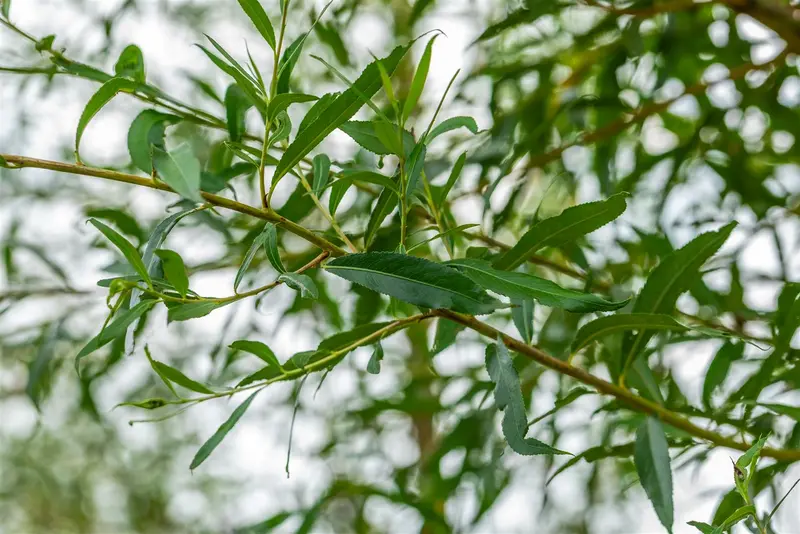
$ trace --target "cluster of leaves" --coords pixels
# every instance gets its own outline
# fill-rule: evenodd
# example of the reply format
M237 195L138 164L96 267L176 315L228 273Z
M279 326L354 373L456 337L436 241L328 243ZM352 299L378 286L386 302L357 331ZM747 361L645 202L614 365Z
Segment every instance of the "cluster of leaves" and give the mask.
M747 450L734 466L736 490L723 500L711 524L692 522L702 532L721 532L749 516L757 530L765 533L774 512L758 516L752 498L797 458L800 422L770 450L761 434L776 430L772 413L797 419L797 407L758 400L763 390L774 383L796 388L797 370L791 341L800 321L800 287L782 265L782 287L774 313L763 313L744 306L736 258L742 249L718 255L738 226L721 206L708 217L699 212L691 225L705 229L677 250L662 236L634 226L637 242L619 241L629 259L597 267L588 234L620 221L658 163L670 160L671 172L655 199L660 208L700 161L723 177L726 188L759 217L789 201L765 186L777 150L750 147L740 133L723 130L725 120L702 84L680 71L656 73L659 88L669 76L685 82L681 96L693 95L701 110L699 119L679 116L651 90L637 87L629 56L657 52L666 66L681 49L683 36L714 17L714 6L690 5L672 15L648 4L625 10L599 7L584 13L592 29L573 36L567 52L546 35L513 37L514 31L562 13L572 2L530 3L487 29L479 38L498 59L474 74L491 78L493 126L481 132L472 116L457 116L438 121L456 72L427 126L416 121L438 35L429 38L412 74L399 82L413 40L370 62L353 81L315 55L346 89L318 96L294 91L293 73L313 31L338 46L320 12L308 30L284 47L290 1L282 1L278 29L257 0L238 1L273 56L271 76L265 79L250 52L245 66L211 37L202 51L229 81L223 98L224 120L173 99L147 81L142 53L134 44L123 50L111 75L67 59L49 36L34 43L63 72L102 82L78 120L74 146L76 163L45 167L178 193L178 209L148 233L118 214L99 210L88 220L124 258L123 274L98 282L109 290L107 321L74 358L78 374L98 376L104 367L94 353L109 344L118 359L132 333L139 338L145 322L163 306L169 323L197 319L245 299L262 300L279 284L296 291L293 310L323 308L332 331L314 350L298 352L283 362L267 344L247 338L232 342L229 355L246 353L258 359L259 369L239 377L231 370L214 381L200 381L144 351L155 375L172 396L131 399L123 405L162 412L154 420L168 419L197 404L243 393L248 395L196 453L189 468L198 469L234 428L263 389L280 381L298 381L299 388L313 372L330 372L358 347L373 346L366 373L381 373L385 338L405 330L425 362L454 344L465 328L489 338L484 368L469 371L473 387L459 403L472 408L437 444L423 443L421 497L407 495L410 472L397 471L397 493L337 481L306 514L303 525L310 529L323 504L341 495L375 496L415 506L429 524L447 527L440 504L467 476L481 472L482 500L476 523L509 482L493 476L500 455L492 429L497 418L507 447L521 455L570 455L556 447L557 429L528 436L533 425L592 393L613 398L599 409L610 417L605 442L565 461L552 477L579 463L611 458L630 462L661 523L671 532L674 522L671 448L700 460L716 445ZM204 297L191 289L190 270L176 251L162 247L177 224L202 217L205 224L234 228L216 209L227 208L249 217L230 297ZM127 140L131 166L147 176L89 168L79 155L81 140L93 117L121 92L150 103L130 124ZM565 191L575 191L579 175L562 156L569 148L594 142L593 173L606 199L574 205L549 216L529 211L529 186L536 171L573 176ZM663 350L679 343L724 340L705 376L701 406L694 406L683 394L663 360ZM398 410L414 417L446 410L424 379L415 376L399 403L365 408L352 415L374 425L375 411ZM227 132L203 162L189 142L169 148L168 129L188 124ZM563 375L555 408L530 422L527 411L542 367ZM654 155L628 131L657 116L680 140L665 154ZM733 363L745 358L745 344L770 345L772 350L739 388L724 388ZM328 288L334 276L347 281L358 299L351 327L346 328ZM758 90L742 91L766 112L777 103L762 96L789 76L782 53ZM318 149L337 128L358 144L359 152L352 161L337 161ZM478 452L451 481L440 475L438 465L446 451L471 446ZM484 200L484 224L459 224L458 195L466 192ZM726 64L741 55L742 42L721 49L702 39L703 51ZM267 263L276 274L273 281L241 292L239 288ZM762 451L779 461L756 489L756 463ZM730 270L733 280L727 293L710 288L705 275ZM478 148L437 155L433 140L450 133L451 144ZM296 181L293 192L279 208L272 197L284 179ZM677 309L679 298L689 292L705 313L689 314ZM695 425L689 417L737 430L740 440ZM290 254L289 233L308 242L312 247L298 258ZM743 323L759 320L771 326L770 336L755 338ZM259 201L252 206L222 195L257 189ZM618 95L635 89L654 102L631 105ZM0 163L12 168L38 165L23 157L4 155ZM469 192L461 175L469 165L479 171L476 188ZM635 155L626 175L618 172L615 157L624 152ZM283 513L253 529L268 532L291 516ZM643 24L635 9L653 9L655 31ZM495 195L517 174L522 176L501 203ZM433 348L428 350L424 324L437 321ZM256 114L264 135L251 134L247 118ZM304 223L314 216L328 224L322 233ZM631 442L612 444L617 426ZM513 323L521 343L500 331ZM483 401L493 391L495 411L483 409ZM570 64L571 75L559 82L558 68ZM289 113L306 109L296 129ZM731 66L730 79L756 69L750 64L740 73ZM544 307L550 310L540 327L535 317ZM371 120L353 120L366 105ZM733 324L715 319L727 312L735 317ZM532 73L538 77L533 91L525 83ZM585 96L571 87L596 87ZM736 176L742 167L750 171L747 181ZM728 395L721 404L713 401L721 390ZM512 246L495 239L514 235ZM417 17L428 3L418 2Z

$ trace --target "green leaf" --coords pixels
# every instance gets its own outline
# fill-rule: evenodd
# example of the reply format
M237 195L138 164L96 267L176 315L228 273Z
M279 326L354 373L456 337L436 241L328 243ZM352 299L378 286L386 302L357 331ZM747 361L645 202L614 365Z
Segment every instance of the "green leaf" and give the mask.
M432 356L438 354L455 343L458 333L464 330L464 326L453 321L443 318L438 318L437 324L432 352Z
M83 347L76 357L75 362L76 371L78 369L79 361L84 357L99 349L119 336L124 335L130 325L152 308L156 302L152 300L139 302L136 306L122 312L112 321L98 334Z
M334 182L331 187L331 190L329 198L329 212L333 217L336 213L338 207L352 183L348 181L339 181Z
M456 161L447 182L440 192L436 202L436 207L440 209L444 204L451 190L460 176L463 167L466 160L467 152L463 152Z
M758 403L757 405L768 409L778 414L788 416L796 421L800 421L800 407L786 405L773 403Z
M273 132L267 143L271 146L289 138L291 132L292 124L289 116L286 111L282 111L276 116L272 126Z
M715 530L713 526L702 522L694 521L688 521L687 524L695 527L704 534L714 534Z
M736 466L743 469L754 466L769 436L766 435L761 437L741 456L736 460Z
M742 520L749 516L756 517L756 508L752 505L746 505L739 508L730 515L715 531L720 534Z
M245 255L241 264L236 274L234 282L234 291L238 293L238 288L247 270L255 255L261 247L265 245L267 228L265 227L253 240Z
M166 114L150 109L141 112L134 120L129 128L127 140L128 149L132 162L137 168L150 175L153 171L153 146L164 150L165 146L164 138L166 127L181 121L180 117L174 115Z
M239 340L234 342L230 346L231 349L244 351L254 355L269 365L280 371L283 369L277 357L271 349L265 344L261 342L246 340Z
M205 394L214 394L215 392L204 385L188 377L178 370L168 365L151 358L148 353L148 358L153 369L166 383L174 383L195 392ZM170 389L175 393L171 386Z
M375 345L375 348L368 362L366 369L369 373L376 375L380 373L381 367L381 362L384 357L384 351L380 342Z
M140 255L135 247L123 236L108 226L96 219L93 218L88 221L105 235L105 237L111 241L113 245L119 249L128 262L148 285L152 286L151 278Z
M191 146L186 142L171 151L167 152L157 148L153 148L153 161L160 178L176 192L186 199L200 203L205 202L199 192L201 180L200 175L200 163L193 153Z
M189 281L185 265L180 255L173 251L161 249L155 252L156 256L161 260L161 264L166 278L173 286L181 296L185 298L189 288Z
M120 78L112 78L103 84L89 100L84 109L79 119L76 131L75 144L75 153L79 160L79 148L82 136L91 119L119 92L135 92L136 84L128 79Z
M476 134L478 131L478 127L474 118L467 116L456 116L443 121L431 130L426 139L427 144L428 143L438 136L453 130L463 127L468 129L472 134Z
M712 395L717 388L723 384L733 362L739 360L743 357L744 343L734 344L730 342L726 342L720 348L711 362L705 376L702 395L704 405L710 408Z
M320 112L316 119L303 130L299 131L293 142L289 145L281 158L273 176L273 183L281 178L298 164L300 160L304 157L326 137L334 130L354 115L363 105L360 94L365 95L369 98L375 94L382 85L377 67L373 61L362 73L353 85L332 101ZM388 73L393 73L409 47L399 46L388 56L381 60Z
M285 273L286 271L282 263L278 246L277 231L276 224L268 223L265 227L262 233L265 250L267 257L274 269L280 273Z
M613 311L626 305L628 301L609 301L596 295L561 287L551 281L525 273L500 271L492 268L488 261L483 260L466 258L449 261L447 265L456 268L482 287L488 290L516 299L533 299L545 306L559 308L563 308L568 311L579 313L595 311Z
M660 422L653 417L647 417L637 431L634 455L634 460L640 482L652 504L661 523L671 532L674 519L672 478L668 445L664 431Z
M328 184L331 162L328 156L324 154L318 154L312 159L313 173L313 179L312 190L315 196L320 197Z
M347 170L342 172L337 182L343 181L348 183L359 182L370 183L381 186L399 196L399 192L395 183L391 178L377 172L365 170Z
M373 153L380 155L388 155L396 153L384 143L378 135L377 129L379 124L386 124L382 121L348 121L338 127L363 148ZM414 136L409 132L403 129L403 146L404 153L409 152L415 145Z
M394 124L383 121L378 121L374 123L375 133L382 144L388 149L390 153L400 156L405 155L403 137L398 126Z
M388 189L384 189L379 196L371 212L364 237L365 249L370 246L381 225L388 215L394 210L397 205L395 193ZM399 175L392 178L394 183L399 183Z
M545 247L557 247L573 241L607 224L620 216L625 209L627 193L619 193L606 200L582 204L566 209L559 215L542 220L532 226L513 247L495 260L493 265L496 269L505 270L512 270L527 260L532 254Z
M415 190L424 167L427 148L425 144L421 142L414 147L405 164L406 180L407 180L405 193L407 197L411 196Z
M188 320L205 316L219 308L231 302L207 300L202 301L185 303L167 303L168 307L168 322Z
M278 280L284 283L289 287L300 292L302 298L319 299L319 292L313 280L309 276L292 272L285 272L279 276Z
M0 0L0 12L6 20L8 20L10 15L10 10L11 0Z
M530 344L532 340L533 334L534 306L534 299L519 299L515 298L510 300L516 307L512 308L512 319L525 344Z
M432 52L432 47L435 40L438 36L438 33L429 40L418 65L409 89L403 106L402 115L402 122L405 123L412 114L422 92L428 75Z
M243 10L250 19L259 32L273 51L276 49L276 41L273 27L263 8L260 4L258 0L238 0L239 3Z
M632 313L654 313L669 314L673 312L678 297L697 281L699 268L722 246L736 225L735 221L716 231L708 232L700 235L683 247L663 259L652 271L634 303ZM652 336L652 331L641 331L635 336L627 334L623 340L622 353L626 357L623 369L627 369Z
M255 397L261 390L256 390L241 404L236 408L227 421L222 424L210 439L205 442L198 451L192 461L190 467L192 471L202 464L238 422L247 410Z
M571 352L575 353L602 337L623 331L636 330L655 330L684 332L690 329L668 315L662 314L636 313L620 313L613 315L601 317L590 322L581 327L572 343Z
M145 84L145 72L143 55L140 49L135 45L129 45L121 53L115 65L114 70L117 77L124 78L129 78L138 83Z
M503 411L502 430L507 442L512 450L522 455L557 454L570 454L554 448L534 438L526 438L527 428L527 412L522 395L520 382L507 348L499 341L495 344L490 344L486 349L486 367L492 381L495 385L494 390L495 401L499 410Z
M267 115L270 120L274 119L281 111L287 110L289 106L295 103L300 103L318 100L318 97L312 95L297 93L283 93L275 96L269 105Z
M197 45L210 60L221 70L233 79L236 83L245 93L253 104L259 111L262 115L266 115L266 104L263 96L254 81L245 73L232 66L221 59L202 45Z
M473 227L480 226L479 224L464 224L438 233L433 236L422 241L416 243L412 246L407 249L406 253L410 253L414 250L428 243L433 241L447 236L453 233L459 233L465 230Z
M303 34L294 41L285 49L279 62L278 80L276 86L276 92L279 94L287 93L289 89L290 80L292 72L300 56L307 34Z
M346 255L328 262L325 269L334 274L378 292L392 296L402 301L428 308L445 308L474 315L488 313L495 309L497 302L466 277L441 264L421 258L395 253L363 253Z
M248 110L253 106L253 102L241 88L238 84L232 84L227 88L224 99L224 103L226 112L226 121L230 138L233 142L239 142L246 130L246 115Z

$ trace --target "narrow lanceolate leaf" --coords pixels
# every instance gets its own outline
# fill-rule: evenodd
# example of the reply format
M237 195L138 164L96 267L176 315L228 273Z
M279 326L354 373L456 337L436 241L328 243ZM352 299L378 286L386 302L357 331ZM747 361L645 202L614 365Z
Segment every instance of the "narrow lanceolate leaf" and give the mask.
M216 66L232 78L245 93L261 114L266 114L266 105L260 90L251 78L247 75L217 56L202 45L197 45L212 62Z
M135 45L128 45L121 53L115 65L114 69L116 76L129 78L138 83L145 84L145 72L143 55L140 49Z
M284 283L289 287L300 292L302 298L316 299L319 298L319 292L313 280L309 276L292 272L285 272L279 276L278 280Z
M428 308L444 308L475 315L491 312L499 303L468 278L441 264L424 259L403 254L377 253L350 254L330 261L325 267L329 272L378 292L392 296L402 301Z
M528 429L527 412L523 399L519 377L515 369L507 348L501 342L487 346L486 353L486 367L492 381L495 385L494 392L495 401L499 410L503 411L502 431L511 449L522 455L557 454L568 454L533 438L525 438Z
M419 179L424 168L425 159L427 152L427 148L425 144L420 141L411 152L405 165L406 179L406 195L409 196L413 194L419 182Z
M247 340L240 340L233 342L230 346L231 349L244 351L254 355L269 365L278 370L282 370L282 367L277 357L271 349L265 344L260 342Z
M519 299L515 298L510 300L515 307L512 310L512 319L517 330L525 343L530 344L532 340L533 334L534 304L534 299Z
M456 161L445 185L439 193L436 203L437 208L441 208L460 175L466 160L467 152L463 152Z
M265 227L263 233L262 232L265 250L267 257L274 269L280 273L285 273L286 271L282 263L278 247L277 233L277 229L275 225L269 222Z
M366 369L368 373L375 374L379 374L381 369L381 362L384 357L384 351L382 346L379 341L375 346L375 348L368 362Z
M122 78L112 78L103 84L90 99L84 109L79 119L76 131L75 144L75 152L78 157L81 139L86 128L91 120L114 96L120 92L134 92L136 84L130 80Z
M371 183L385 188L399 196L399 192L393 180L390 178L377 172L365 170L349 170L343 171L337 182L345 181L350 183L355 182Z
M275 36L273 27L263 8L260 4L258 0L238 0L241 7L272 50L275 50L276 46Z
M278 79L276 86L276 92L279 94L287 93L289 90L289 86L292 72L300 56L307 34L300 36L285 49L279 62Z
M312 162L313 170L313 177L312 192L319 198L327 185L329 177L331 162L329 157L324 154L319 154L314 157Z
M181 121L180 117L159 112L155 110L148 109L143 111L134 119L129 129L127 139L128 149L132 162L137 168L149 174L153 173L153 147L165 149L164 139L166 127Z
M502 271L492 268L488 261L476 259L467 258L448 261L447 265L452 266L462 272L480 286L488 290L516 299L534 299L544 306L562 308L568 311L579 313L595 311L613 311L626 305L628 301L610 301L596 295L575 290L564 288L548 280L524 273Z
M161 261L163 271L166 278L181 296L185 298L189 288L189 281L185 265L180 255L172 250L157 250L155 254L158 256Z
M300 103L313 101L318 99L318 97L311 95L299 93L286 93L276 95L270 103L269 105L267 114L269 119L273 119L282 111L287 110L289 106L295 103Z
M705 376L702 396L703 402L706 407L711 407L711 399L715 390L724 383L733 362L739 360L743 357L744 349L744 343L735 344L730 342L725 342L718 350L710 364Z
M365 246L367 249L371 244L380 227L383 222L395 208L397 204L396 199L396 194L391 190L384 188L374 206L370 215L364 238ZM399 176L394 176L392 179L394 183L399 184Z
M248 249L238 270L237 271L234 282L234 291L237 292L240 284L255 255L258 251L265 243L265 237L266 226L264 230L256 236Z
M222 424L211 438L202 445L191 462L190 469L194 469L201 465L234 427L248 409L253 400L260 390L257 389L254 393L249 396L245 401L236 408L227 421Z
M438 35L434 35L428 42L416 70L403 107L402 114L403 123L405 123L414 110L425 85L430 66L433 44Z
M742 455L736 460L736 466L742 469L754 466L760 455L762 449L766 443L769 436L767 435L761 437Z
M391 148L384 143L378 135L378 124L386 124L381 121L348 121L338 127L363 148L373 153L380 155L387 155L395 153ZM413 148L415 143L413 135L404 129L402 133L402 141L404 154Z
M438 136L448 132L462 127L467 129L473 134L478 133L478 127L474 118L467 116L456 116L443 121L431 130L426 139L426 142L429 142Z
M195 302L172 304L168 304L168 322L188 320L205 316L217 309L229 303L224 301L203 300Z
M159 361L149 358L151 366L162 379L181 386L198 393L205 394L214 394L215 392L204 385L188 377L179 370L172 367Z
M381 80L377 65L373 62L362 73L353 85L331 102L319 114L314 121L303 130L299 131L293 142L288 146L275 171L273 181L279 180L328 135L346 121L350 119L363 105L362 95L370 98L381 88ZM386 71L392 74L408 49L405 45L394 49L392 53L381 61Z
M689 328L680 323L670 316L663 314L635 313L626 314L621 312L620 314L601 317L586 324L579 329L573 341L571 351L575 353L604 336L620 332L634 330L676 331L680 332L689 330Z
M621 193L611 197L607 200L582 204L566 209L559 215L541 220L525 233L518 243L494 261L493 267L503 270L511 270L522 264L535 252L545 247L556 247L573 241L609 223L621 215L625 209L627 193Z
M231 141L239 142L246 130L246 115L248 110L253 106L253 102L241 88L236 84L231 84L226 91L224 99L224 103L226 111L226 121Z
M338 207L352 183L347 181L337 181L331 186L331 190L329 198L329 211L332 216L336 214Z
M673 312L678 297L696 282L700 268L721 247L736 225L735 221L716 231L708 232L700 235L683 247L666 257L653 269L635 302L632 311L634 313L656 313L669 314ZM644 347L652 336L652 331L642 331L637 334L624 336L622 352L625 358L624 370L628 368L635 357Z
M200 193L200 185L201 179L200 172L201 166L188 143L184 143L175 149L169 152L154 148L153 153L155 166L160 178L176 192L186 199L200 203L204 201Z
M76 357L75 364L76 369L78 369L79 361L84 357L102 347L119 336L124 335L130 325L138 319L154 306L155 301L150 300L141 302L135 306L121 313L112 321L96 336L83 347Z
M673 524L673 496L672 479L668 444L661 423L653 417L647 417L637 431L634 455L634 459L640 482L652 504L661 523L671 532Z
M108 226L94 218L88 221L105 235L122 253L128 262L147 284L151 286L151 280L149 274L141 257L135 247L123 236Z

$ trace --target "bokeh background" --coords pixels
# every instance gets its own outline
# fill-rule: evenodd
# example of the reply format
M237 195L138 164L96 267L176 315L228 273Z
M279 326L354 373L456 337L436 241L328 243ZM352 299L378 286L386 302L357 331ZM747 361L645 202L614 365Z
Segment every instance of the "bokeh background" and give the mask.
M0 530L4 534L233 532L275 518L252 532L419 532L428 512L396 489L415 476L424 432L462 436L466 444L437 459L440 488L442 510L453 531L482 533L661 532L629 461L582 462L546 485L555 468L551 460L517 456L499 446L493 421L476 410L488 379L481 369L484 344L468 334L440 354L415 354L434 334L421 327L387 342L384 369L378 377L363 372L371 349L357 349L322 382L315 375L302 387L279 383L264 392L214 455L194 474L187 468L198 446L225 420L238 401L207 402L161 424L135 422L143 413L116 404L153 395L160 387L141 351L145 338L154 354L196 377L222 382L229 372L252 372L256 363L228 353L227 344L241 338L264 340L281 358L315 347L320 339L351 323L363 298L340 280L326 280L323 299L311 305L283 286L258 303L239 303L192 322L168 324L159 311L148 320L136 343L118 343L97 359L95 373L79 380L71 364L75 352L98 330L106 314L105 293L95 282L119 270L119 259L85 222L89 216L107 217L140 244L173 202L158 192L48 171L0 169ZM376 55L427 31L441 29L418 120L425 125L454 72L462 69L444 108L446 116L471 114L488 133L474 139L443 139L433 150L446 161L460 147L485 152L484 159L468 166L454 210L459 222L501 227L498 218L537 207L547 214L624 188L636 194L621 221L592 235L585 260L591 269L614 269L614 279L628 279L620 265L641 253L638 275L654 263L648 252L631 245L660 230L677 248L706 225L736 219L741 225L722 252L735 263L703 277L712 294L734 296L754 315L737 317L752 335L769 335L768 318L784 283L800 278L796 201L800 192L795 136L800 89L795 56L782 57L779 77L754 74L706 88L619 132L614 141L580 147L580 134L645 104L676 98L693 84L724 78L739 64L773 62L787 42L752 18L724 6L705 5L652 22L656 37L649 37L646 19L631 32L623 19L583 2L533 2L529 9L542 11L509 36L474 42L489 26L524 6L497 0L416 2L334 0L323 27L305 47L354 76ZM68 56L109 71L124 46L136 43L144 53L149 81L185 101L222 117L223 106L200 92L193 79L205 80L220 95L229 83L194 45L207 33L244 59L246 41L257 63L269 65L267 50L234 0L14 0L11 21L37 38L52 34ZM0 72L0 152L69 161L78 117L97 84L73 77ZM242 235L252 229L236 218L228 229L200 216L179 225L166 242L192 267L192 287L201 294L227 295L243 252ZM676 532L692 532L688 519L707 521L732 485L729 451L711 450L702 463L674 461ZM94 119L83 140L82 157L90 165L127 168L126 128L144 105L119 96ZM573 452L614 440L599 399L585 396L537 432ZM720 341L666 345L658 356L687 400L699 404L704 372ZM49 67L47 58L10 30L0 27L0 67ZM342 85L305 53L293 81L301 91L319 95ZM533 414L547 413L563 384L559 377L531 368ZM539 344L557 348L575 321L536 310ZM289 21L290 40L306 30L325 4L294 0ZM207 155L224 135L183 126L171 134ZM800 532L800 493L794 493L777 516L775 532ZM322 146L334 158L362 157L350 139L338 131ZM514 136L528 154L507 167L491 153ZM776 493L764 492L758 502L771 503L800 476L796 467L775 479ZM680 308L714 318L720 309L686 294ZM576 141L542 169L529 163L548 149ZM257 203L252 181L236 185L239 200ZM715 166L697 161L712 147L728 155ZM258 261L250 282L269 281L269 268ZM482 196L485 177L513 176ZM770 392L789 405L800 397L778 387ZM274 197L280 206L294 187L286 180ZM753 367L732 370L732 383L741 383ZM786 434L793 428L786 421L763 422ZM364 200L351 191L340 212ZM639 287L635 281L620 285L620 296ZM303 253L303 243L288 242L286 248ZM277 2L265 1L268 12L277 13ZM767 353L748 346L754 358Z

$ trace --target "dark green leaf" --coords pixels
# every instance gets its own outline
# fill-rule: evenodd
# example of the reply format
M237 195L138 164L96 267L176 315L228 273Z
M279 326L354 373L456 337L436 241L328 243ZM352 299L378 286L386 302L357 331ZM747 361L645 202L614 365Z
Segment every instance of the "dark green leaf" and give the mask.
M226 91L225 96L224 103L226 111L226 120L230 139L235 142L240 141L246 130L246 115L249 108L253 107L253 102L241 88L238 84L231 84Z
M313 280L309 276L292 272L286 272L281 274L278 280L284 283L289 287L300 292L302 298L306 298L315 299L319 298L319 292L317 287Z
M364 170L351 170L342 172L341 176L337 180L337 182L344 181L349 183L356 182L372 183L373 184L382 186L384 188L389 190L398 195L400 194L393 180L390 178L377 172Z
M512 319L525 344L530 344L532 340L533 334L534 306L534 300L530 299L524 299L512 298L511 303L516 306L512 310Z
M800 407L786 405L773 403L758 403L758 407L759 406L769 409L776 413L790 417L796 421L800 421Z
M271 349L265 344L260 342L247 340L240 340L233 342L230 346L231 349L244 351L254 355L262 360L269 365L280 371L282 367L277 357Z
M253 400L260 390L256 390L241 404L236 408L227 421L222 424L211 438L204 443L198 451L192 461L190 467L193 470L202 464L239 421L249 407Z
M331 162L328 156L324 154L318 154L312 159L313 171L313 180L312 191L317 197L321 196L327 185L329 177ZM335 209L331 211L335 212Z
M265 250L267 257L274 269L280 273L285 273L286 271L283 265L278 247L277 230L276 226L269 222L265 227L262 233Z
M289 89L290 80L292 72L300 56L304 42L305 42L306 34L299 37L288 46L283 53L279 63L279 71L278 80L276 86L276 92L279 94L287 93Z
M637 431L634 456L635 463L640 482L652 504L661 523L671 532L674 519L672 478L668 445L661 423L653 417L647 417Z
M351 254L329 261L325 267L329 272L383 294L387 294L403 301L429 308L445 308L471 314L481 314L491 312L496 306L496 301L484 292L468 278L443 265L421 258L395 253L365 253L361 254Z
M263 8L260 4L258 0L238 0L241 7L272 50L275 50L276 46L275 36L273 27Z
M568 454L533 438L525 438L528 429L527 418L527 411L525 407L518 375L512 361L507 348L501 342L487 346L486 353L486 367L492 381L495 385L494 390L495 401L499 410L503 411L502 431L507 441L512 450L522 455L555 454Z
M148 358L153 369L163 380L174 383L195 392L205 394L214 394L215 392L204 385L186 376L180 371L168 365L151 358Z
M396 153L383 143L379 137L376 129L377 125L383 123L380 121L348 121L338 127L363 148L373 153L380 155L387 155ZM414 136L409 132L403 129L403 146L404 153L409 152L415 145Z
M437 321L437 326L434 339L434 343L432 351L433 355L438 354L455 343L458 333L464 330L464 326L460 324L444 318L439 318Z
M269 119L274 119L282 111L287 110L289 106L295 103L300 103L312 101L319 99L316 96L298 93L283 93L275 96L269 104L267 114Z
M696 521L688 521L687 524L695 527L704 534L714 534L714 527L705 523Z
M410 197L416 189L419 179L424 168L426 153L427 155L427 148L425 144L420 141L411 152L405 164L406 180L406 196Z
M161 249L155 252L161 261L163 271L166 278L178 292L181 296L185 298L189 288L189 281L185 265L180 255L173 251Z
M711 407L711 398L714 391L723 384L733 362L742 358L744 349L744 343L734 344L730 342L726 342L720 348L711 362L705 376L702 395L704 406Z
M153 161L160 178L176 192L186 199L200 203L204 202L200 192L200 163L195 156L191 147L187 142L168 152L153 147Z
M111 228L96 219L93 218L88 221L104 234L105 237L109 239L122 253L128 262L147 284L151 286L151 281L150 276L141 257L135 247L123 236Z
M185 303L168 304L168 321L184 321L205 316L217 309L229 303L230 302L207 300Z
M180 117L159 112L148 108L140 113L131 124L127 139L128 150L133 164L142 171L151 174L153 170L153 147L165 149L164 139L166 127L181 121Z
M403 124L409 119L415 108L424 87L428 75L431 59L433 43L438 36L438 34L432 37L428 42L418 65L407 94L402 111Z
M332 216L335 215L339 205L352 183L348 181L336 181L332 184L329 199L329 211Z
M138 303L136 306L122 312L112 321L96 336L83 347L76 357L75 364L76 370L80 361L85 356L95 351L119 336L124 335L130 325L151 309L156 301L149 300Z
M384 356L384 351L380 342L375 345L375 348L368 362L366 369L368 373L375 374L379 374L381 369L381 362Z
M123 78L112 78L103 84L87 103L79 119L76 131L75 144L75 149L76 157L78 157L81 139L86 128L91 120L114 96L120 92L133 92L136 86L134 82Z
M371 212L364 238L365 245L366 249L370 246L381 225L388 215L394 210L397 205L396 196L390 189L384 189L379 196ZM393 181L399 184L399 176L394 176Z
M590 322L581 327L573 341L571 351L575 353L604 336L624 331L635 330L639 331L644 330L676 331L682 332L690 329L669 316L664 314L636 313L619 313L614 315L601 317Z
M476 134L478 131L478 127L474 118L467 116L456 116L443 121L431 130L426 139L428 143L438 136L453 130L463 127L468 129L471 133Z
M449 194L459 177L463 168L466 159L467 153L463 152L456 161L447 182L440 192L436 204L439 209L443 206Z

